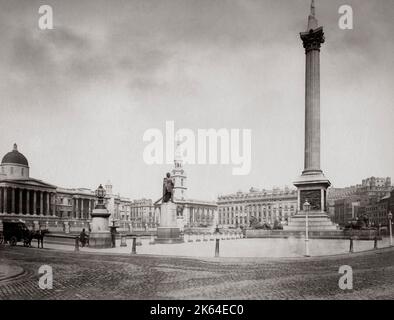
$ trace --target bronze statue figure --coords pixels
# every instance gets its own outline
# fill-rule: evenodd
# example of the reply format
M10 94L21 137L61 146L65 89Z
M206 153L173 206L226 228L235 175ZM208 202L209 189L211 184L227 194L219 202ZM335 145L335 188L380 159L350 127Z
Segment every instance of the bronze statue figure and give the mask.
M174 183L172 178L171 177L170 173L167 173L166 176L163 181L163 195L162 199L163 203L169 202L169 201L173 202L173 197Z

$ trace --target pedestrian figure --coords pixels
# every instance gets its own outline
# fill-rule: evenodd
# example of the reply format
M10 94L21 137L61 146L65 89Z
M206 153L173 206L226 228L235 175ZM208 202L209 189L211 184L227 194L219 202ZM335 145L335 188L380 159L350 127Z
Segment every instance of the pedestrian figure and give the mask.
M84 247L85 247L87 241L87 237L88 237L85 231L85 228L83 228L81 233L80 234L80 238L81 246Z
M115 248L116 246L116 227L111 227L111 244L112 248Z

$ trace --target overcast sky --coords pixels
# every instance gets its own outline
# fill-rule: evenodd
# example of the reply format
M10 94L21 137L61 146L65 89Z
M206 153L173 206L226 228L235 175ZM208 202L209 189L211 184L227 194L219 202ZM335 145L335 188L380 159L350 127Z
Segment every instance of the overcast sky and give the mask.
M145 130L152 128L164 130L165 120L174 120L176 128L205 129L235 128L252 130L252 170L248 176L232 176L232 165L190 165L185 168L188 176L189 197L212 200L218 195L248 189L252 186L266 189L276 186L291 185L303 169L304 125L304 78L305 56L298 32L306 30L310 0L81 0L69 1L0 0L0 105L1 111L0 154L11 151L14 141L29 161L31 176L59 186L96 188L98 184L111 180L115 191L134 199L144 197L158 199L161 195L162 178L171 165L145 165L142 155L146 144L142 139ZM316 0L317 19L324 27L326 39L321 52L322 169L335 187L340 187L360 183L362 178L369 176L394 176L394 81L393 77L394 63L394 2L390 0L364 0L330 1ZM38 29L38 7L43 4L52 5L54 12L54 30ZM354 12L354 30L341 30L338 26L338 8L343 4L352 5Z

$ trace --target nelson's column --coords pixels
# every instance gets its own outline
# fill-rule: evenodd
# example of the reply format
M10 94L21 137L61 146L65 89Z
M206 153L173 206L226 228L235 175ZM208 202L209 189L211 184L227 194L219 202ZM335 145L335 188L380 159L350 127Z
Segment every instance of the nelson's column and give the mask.
M309 231L324 231L337 230L336 226L332 223L327 214L327 207L326 203L327 189L330 185L329 181L324 175L320 167L320 49L325 40L322 26L318 27L318 22L315 16L315 9L314 0L312 0L311 11L308 20L308 24L306 32L301 32L300 35L306 55L305 84L305 130L304 169L301 175L294 184L297 188L298 192L298 207L297 214L289 219L289 225L284 227L285 230L298 231L305 230L305 215L303 204L307 201L310 205L308 212Z

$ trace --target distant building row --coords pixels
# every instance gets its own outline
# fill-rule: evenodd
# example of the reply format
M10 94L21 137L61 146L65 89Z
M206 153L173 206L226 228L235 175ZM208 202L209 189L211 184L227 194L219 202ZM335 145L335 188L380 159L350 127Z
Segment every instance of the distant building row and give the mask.
M331 208L333 208L333 220L339 225L344 226L350 222L356 220L361 217L367 217L372 225L376 226L381 225L383 226L388 224L388 213L391 209L393 213L393 206L394 202L393 197L393 188L391 185L391 178L381 178L372 177L362 180L362 184L346 188L340 188L329 190L332 192L331 203Z

